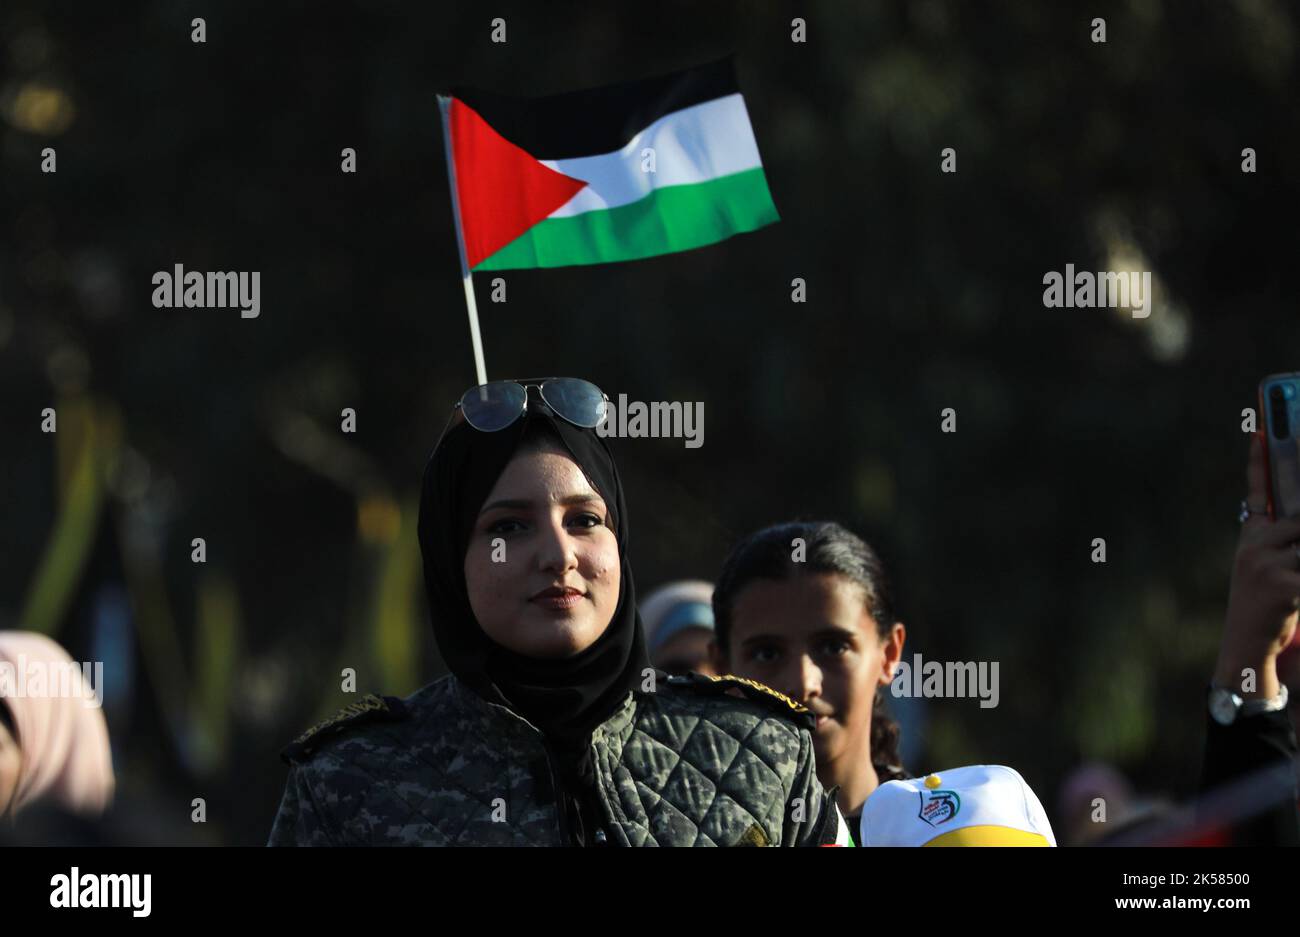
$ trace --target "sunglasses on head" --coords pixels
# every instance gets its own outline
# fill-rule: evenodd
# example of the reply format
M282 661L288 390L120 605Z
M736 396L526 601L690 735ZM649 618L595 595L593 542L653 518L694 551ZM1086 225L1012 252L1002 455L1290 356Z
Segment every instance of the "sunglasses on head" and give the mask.
M494 381L468 389L454 406L471 426L482 432L496 432L516 422L528 410L528 389L536 388L542 400L556 415L581 428L592 429L603 423L609 399L597 386L585 380L565 377Z

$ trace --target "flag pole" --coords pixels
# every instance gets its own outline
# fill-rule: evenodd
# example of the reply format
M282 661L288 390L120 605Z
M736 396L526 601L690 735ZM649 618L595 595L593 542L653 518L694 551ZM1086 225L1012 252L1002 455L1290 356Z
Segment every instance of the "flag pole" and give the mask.
M487 379L471 271L468 266L462 226L451 137L450 116L451 100L449 96L437 95L441 117L454 223L467 306L478 384L487 383Z

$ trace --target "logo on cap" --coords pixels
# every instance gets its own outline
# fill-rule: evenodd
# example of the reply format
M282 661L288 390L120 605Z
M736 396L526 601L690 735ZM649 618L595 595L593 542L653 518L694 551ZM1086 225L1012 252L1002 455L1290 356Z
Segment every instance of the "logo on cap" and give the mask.
M935 790L918 792L921 801L920 805L919 818L930 825L936 827L952 820L959 812L961 803L959 795L955 791Z

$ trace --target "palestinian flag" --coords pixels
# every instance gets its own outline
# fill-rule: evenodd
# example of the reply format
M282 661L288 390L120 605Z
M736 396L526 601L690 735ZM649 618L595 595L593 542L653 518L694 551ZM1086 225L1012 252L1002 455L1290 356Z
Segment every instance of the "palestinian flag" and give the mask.
M779 220L768 189L755 139L730 58L688 71L556 96L525 99L457 89L451 98L440 98L466 264L470 270L483 271L592 264L630 260L701 247Z

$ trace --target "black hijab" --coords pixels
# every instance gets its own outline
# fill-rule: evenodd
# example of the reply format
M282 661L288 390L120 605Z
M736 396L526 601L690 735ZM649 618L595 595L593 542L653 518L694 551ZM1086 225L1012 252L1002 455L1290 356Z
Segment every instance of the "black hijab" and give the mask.
M520 420L498 432L482 433L462 420L447 430L431 456L424 473L418 527L426 588L435 635L442 655L452 673L481 697L508 707L539 728L560 752L582 755L591 731L608 717L640 680L649 663L637 608L628 551L628 516L620 478L607 442L594 431L581 428L555 416L530 389L528 410ZM470 607L464 573L464 560L477 515L507 464L527 435L541 432L554 437L576 462L611 511L619 552L622 581L617 605L607 630L590 647L567 659L537 659L515 653L493 642L480 627Z

